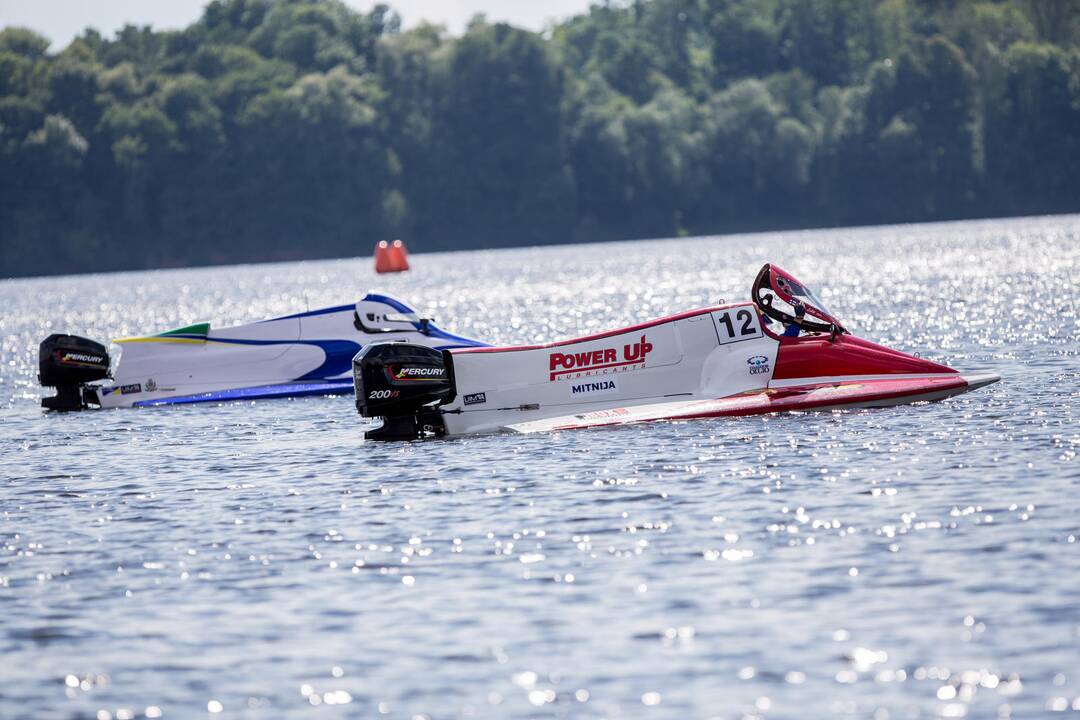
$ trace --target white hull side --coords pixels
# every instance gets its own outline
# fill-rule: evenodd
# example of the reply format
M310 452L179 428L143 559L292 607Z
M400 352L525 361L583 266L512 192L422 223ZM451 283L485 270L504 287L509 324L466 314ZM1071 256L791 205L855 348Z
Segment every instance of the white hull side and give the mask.
M778 342L762 331L759 315L750 303L718 308L708 308L603 335L533 347L453 351L454 378L458 394L443 410L448 435L497 432L519 424L586 413L606 408L651 405L668 398L671 403L767 388L775 362ZM748 324L739 319L733 339L724 316L733 317L747 311Z
M400 340L437 348L478 346L482 343L452 335L420 320L411 309L392 298L370 294L357 304L317 310L228 328L185 331L191 328L160 335L118 340L123 350L112 381L96 389L101 406L106 408L296 396L352 392L351 359L363 346L374 341Z

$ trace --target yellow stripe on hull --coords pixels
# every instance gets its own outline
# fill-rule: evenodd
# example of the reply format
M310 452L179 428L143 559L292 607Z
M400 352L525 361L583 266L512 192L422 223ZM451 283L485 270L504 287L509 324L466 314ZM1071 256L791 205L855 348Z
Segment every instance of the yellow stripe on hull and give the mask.
M148 337L133 337L114 339L112 342L119 344L141 342L183 343L190 344L205 344L208 339L182 338L150 336Z

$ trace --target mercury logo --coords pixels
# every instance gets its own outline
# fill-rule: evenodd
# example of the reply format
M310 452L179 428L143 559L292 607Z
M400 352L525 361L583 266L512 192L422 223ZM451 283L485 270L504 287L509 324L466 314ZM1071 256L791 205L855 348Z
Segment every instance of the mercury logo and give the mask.
M394 371L393 375L395 379L431 379L444 377L446 369L434 367L402 367Z
M60 362L78 364L101 365L105 364L106 359L100 356L77 352L65 352L61 355L59 352L57 355Z

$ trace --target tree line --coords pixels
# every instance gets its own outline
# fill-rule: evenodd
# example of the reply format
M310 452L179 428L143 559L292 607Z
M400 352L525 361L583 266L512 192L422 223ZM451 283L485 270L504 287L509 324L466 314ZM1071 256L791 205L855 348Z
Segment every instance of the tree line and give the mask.
M190 27L172 32L128 25L109 39L90 29L58 52L31 30L9 27L0 31L0 276L9 276L359 255L379 239L403 237L414 251L712 233L756 228L916 221L1080 210L1080 4L1074 0L644 0L595 3L588 12L537 33L476 17L459 37L427 23L403 32L399 15L385 5L363 14L336 0L214 0Z

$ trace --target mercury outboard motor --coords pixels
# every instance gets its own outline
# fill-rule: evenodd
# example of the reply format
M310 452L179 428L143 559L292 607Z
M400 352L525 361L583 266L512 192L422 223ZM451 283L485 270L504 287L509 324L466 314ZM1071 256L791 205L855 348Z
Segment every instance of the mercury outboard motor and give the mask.
M84 389L85 384L109 377L110 360L106 347L100 343L74 335L52 334L39 345L39 382L42 386L55 388L58 395L41 399L42 408L55 410L79 410L87 407Z
M452 374L452 365L443 351L404 342L381 342L366 345L353 359L353 373L357 409L363 417L382 417L384 422L381 428L364 433L368 440L407 440L444 436L446 430L437 406L452 401L455 395Z

